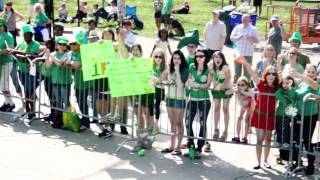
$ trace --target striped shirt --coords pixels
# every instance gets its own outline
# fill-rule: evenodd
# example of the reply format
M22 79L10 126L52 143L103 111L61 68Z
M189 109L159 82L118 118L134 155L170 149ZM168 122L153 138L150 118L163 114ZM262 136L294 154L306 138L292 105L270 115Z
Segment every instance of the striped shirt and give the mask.
M243 26L243 24L238 24L233 30L230 37L231 37L231 39L235 36L237 36L242 35L243 37L236 41L236 50L239 51L240 55L245 56L253 56L255 45L255 44L249 41L248 41L246 37L256 37L254 38L258 39L258 34L256 29L254 26L250 25L246 27Z

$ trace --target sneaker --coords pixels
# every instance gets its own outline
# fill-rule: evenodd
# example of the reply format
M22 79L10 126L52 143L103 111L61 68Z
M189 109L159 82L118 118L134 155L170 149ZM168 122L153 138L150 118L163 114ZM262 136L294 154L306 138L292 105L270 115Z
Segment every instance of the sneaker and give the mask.
M202 151L196 151L195 159L200 159L202 157L201 152Z
M120 133L126 135L128 135L128 132L126 127L124 126L120 126L121 130Z
M209 142L206 142L204 146L204 152L211 152L211 146Z
M7 104L3 104L0 108L0 111L6 112L7 108L11 105Z
M10 105L9 103L8 106L6 110L6 112L13 112L11 111L15 108L15 104Z
M80 131L85 131L89 129L89 127L82 125L81 124Z
M98 136L101 137L107 138L112 136L112 131L108 130L110 129L105 129L100 133L99 132Z

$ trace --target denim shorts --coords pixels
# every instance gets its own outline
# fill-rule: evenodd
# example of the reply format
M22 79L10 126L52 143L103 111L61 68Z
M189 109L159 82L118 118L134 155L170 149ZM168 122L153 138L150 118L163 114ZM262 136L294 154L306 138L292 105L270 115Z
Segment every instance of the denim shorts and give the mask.
M181 100L166 98L166 106L172 108L184 109L186 105L186 101L185 100Z

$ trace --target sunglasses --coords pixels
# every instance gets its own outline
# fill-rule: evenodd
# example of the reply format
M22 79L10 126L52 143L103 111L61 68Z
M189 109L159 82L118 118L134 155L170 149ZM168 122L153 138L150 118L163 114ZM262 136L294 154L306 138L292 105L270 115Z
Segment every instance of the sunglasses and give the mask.
M271 73L270 72L266 73L267 77L269 75L276 76L278 74L276 73Z
M237 84L238 87L243 87L247 85L244 84Z
M274 49L266 49L269 51L274 51Z
M58 45L62 46L66 46L66 44L62 43L58 43Z
M206 56L204 55L196 55L195 58L204 58Z
M156 56L158 55L154 56L154 58L158 58L163 59L163 56Z

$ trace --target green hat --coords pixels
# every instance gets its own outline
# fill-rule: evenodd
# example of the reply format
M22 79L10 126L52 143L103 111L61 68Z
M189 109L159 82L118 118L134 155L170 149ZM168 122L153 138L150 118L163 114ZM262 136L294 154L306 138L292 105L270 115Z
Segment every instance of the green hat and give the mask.
M64 27L62 23L56 23L53 25L53 29L57 28L62 29L64 29Z
M302 38L300 32L294 32L290 38L289 37L288 41L290 44L293 40L297 40L301 43L299 44L302 44Z
M200 44L199 41L199 33L197 29L194 29L194 30L187 32L184 38L181 39L177 47L179 49L180 49L189 44L193 44L197 45Z
M22 30L23 34L30 32L30 33L34 34L34 32L33 27L27 24L23 26L22 25Z
M73 31L73 35L71 39L70 38L69 43L73 43L75 42L81 44L83 44L83 42L85 38L85 30L83 28L79 27L80 28L77 28Z
M68 40L69 41L66 37L62 36L57 36L55 39L56 43L64 44L68 44Z
M0 19L0 26L2 26L6 25L6 21L4 19Z

